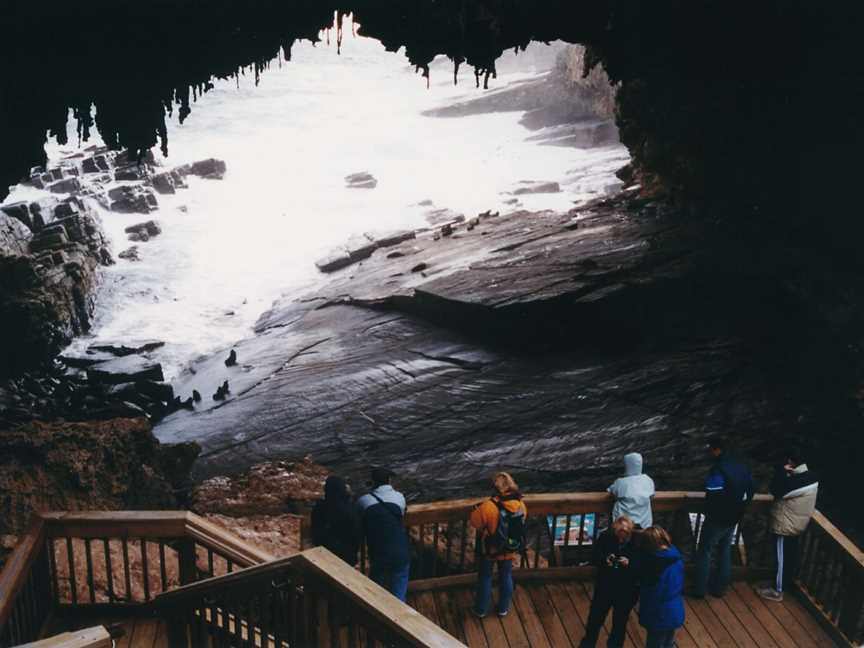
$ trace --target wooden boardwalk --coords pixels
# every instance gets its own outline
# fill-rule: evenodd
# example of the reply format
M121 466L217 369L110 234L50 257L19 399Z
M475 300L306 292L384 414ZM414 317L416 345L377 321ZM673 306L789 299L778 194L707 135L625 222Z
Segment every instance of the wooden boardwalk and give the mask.
M420 592L411 595L408 602L431 620L472 648L579 648L590 606L592 587L590 583L569 582L517 584L511 612L501 620L493 613L481 620L469 614L474 595L470 588ZM686 599L686 624L677 634L678 648L829 648L837 646L795 596L789 595L781 604L762 600L747 583L737 582L722 599L708 597L704 600ZM628 624L625 648L641 648L645 646L645 630L638 624L635 609ZM611 614L597 644L605 648Z

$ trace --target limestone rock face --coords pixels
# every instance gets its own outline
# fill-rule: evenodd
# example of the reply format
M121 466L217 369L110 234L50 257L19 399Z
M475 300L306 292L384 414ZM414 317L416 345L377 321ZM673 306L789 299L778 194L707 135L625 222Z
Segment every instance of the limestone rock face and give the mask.
M76 196L61 202L46 201L44 205L12 205L17 217L10 216L6 209L0 210L0 320L3 324L3 334L0 338L0 378L40 365L55 355L74 336L88 331L99 279L96 271L99 266L113 263L94 213ZM25 213L30 215L31 229L23 223Z

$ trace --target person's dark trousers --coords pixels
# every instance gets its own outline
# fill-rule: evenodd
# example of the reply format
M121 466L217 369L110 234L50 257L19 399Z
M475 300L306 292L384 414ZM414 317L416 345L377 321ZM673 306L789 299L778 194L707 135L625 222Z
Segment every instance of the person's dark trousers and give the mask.
M648 628L647 633L646 648L676 648L675 638L676 630L660 630Z
M798 558L799 536L785 536L772 534L771 538L773 546L776 564L776 569L775 588L777 592L782 592L788 589L794 582L797 577L798 571Z
M386 589L403 602L406 602L409 577L410 564L406 564L401 566L389 566L373 561L370 570L370 579Z
M626 626L629 615L636 602L636 596L631 592L622 593L616 592L611 587L598 584L595 588L588 619L585 636L580 644L580 648L595 648L600 630L604 623L609 610L613 609L612 627L607 644L607 648L621 648L625 642Z
M731 579L731 545L735 525L717 524L708 517L703 524L701 531L701 535L696 557L696 567L695 582L693 594L698 597L704 597L709 586L713 594L722 595L728 586ZM716 553L717 559L717 572L711 579L711 568L712 558Z

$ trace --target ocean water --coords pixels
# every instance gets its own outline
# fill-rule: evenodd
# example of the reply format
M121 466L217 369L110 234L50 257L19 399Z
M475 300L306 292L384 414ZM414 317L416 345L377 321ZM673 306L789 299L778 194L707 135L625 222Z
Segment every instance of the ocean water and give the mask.
M426 226L421 200L471 216L486 210L507 210L508 193L521 180L555 180L568 183L562 193L520 197L524 209L562 211L614 184L613 172L628 160L623 146L587 150L539 145L525 140L533 134L519 124L520 111L452 118L423 117L422 111L480 96L469 68L455 88L450 74L433 72L429 88L401 53L389 53L375 40L347 34L339 55L335 44L296 43L290 60L264 73L257 88L251 75L218 83L194 105L192 114L182 126L175 115L169 124L169 157L162 163L168 167L212 156L225 160L229 171L223 181L190 178L190 187L172 196L160 196L160 210L149 217L160 221L163 235L138 245L141 262L120 261L106 270L92 331L72 344L76 352L97 341L157 338L167 343L155 353L170 380L193 358L221 349L250 334L253 323L279 296L306 290L322 279L313 262L358 232ZM122 228L145 219L138 215L121 215L99 210L115 254L130 246ZM518 60L501 67L508 71L489 83L491 91L537 75L545 70L519 65ZM347 189L343 176L362 171L373 173L379 185L373 190ZM54 160L76 149L48 142L49 157ZM32 190L18 187L8 200L25 199Z

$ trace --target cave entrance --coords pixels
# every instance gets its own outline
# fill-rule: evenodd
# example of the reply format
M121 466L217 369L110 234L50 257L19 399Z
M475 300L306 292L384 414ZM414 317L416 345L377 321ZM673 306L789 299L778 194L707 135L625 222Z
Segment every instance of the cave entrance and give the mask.
M127 339L160 339L168 344L154 352L170 380L195 356L221 349L248 335L259 315L280 295L308 286L332 268L319 262L368 243L365 237L407 229L438 228L488 212L565 213L577 204L617 191L623 183L614 175L630 158L619 140L613 117L614 89L600 66L583 79L584 47L562 43L532 43L520 52L509 50L498 60L495 73L456 66L444 55L432 60L423 78L402 52L389 53L379 41L359 34L346 20L343 36L336 25L319 33L319 42L299 41L264 70L255 67L193 89L191 116L182 106L167 115L164 135L170 144L170 156L147 155L141 170L133 165L99 169L102 141L99 132L77 146L82 114L70 111L65 145L50 137L48 170L59 167L77 170L81 187L98 211L119 263L105 272L112 289L101 294L91 335L73 343L72 353L98 343ZM212 157L225 162L228 171L217 180L188 175L184 186L165 193L147 177ZM53 184L44 187L17 186L7 201L38 201ZM124 188L147 191L152 201L115 200L110 196ZM97 101L91 114L97 125L103 123L102 108ZM138 226L151 220L158 224L149 233Z

